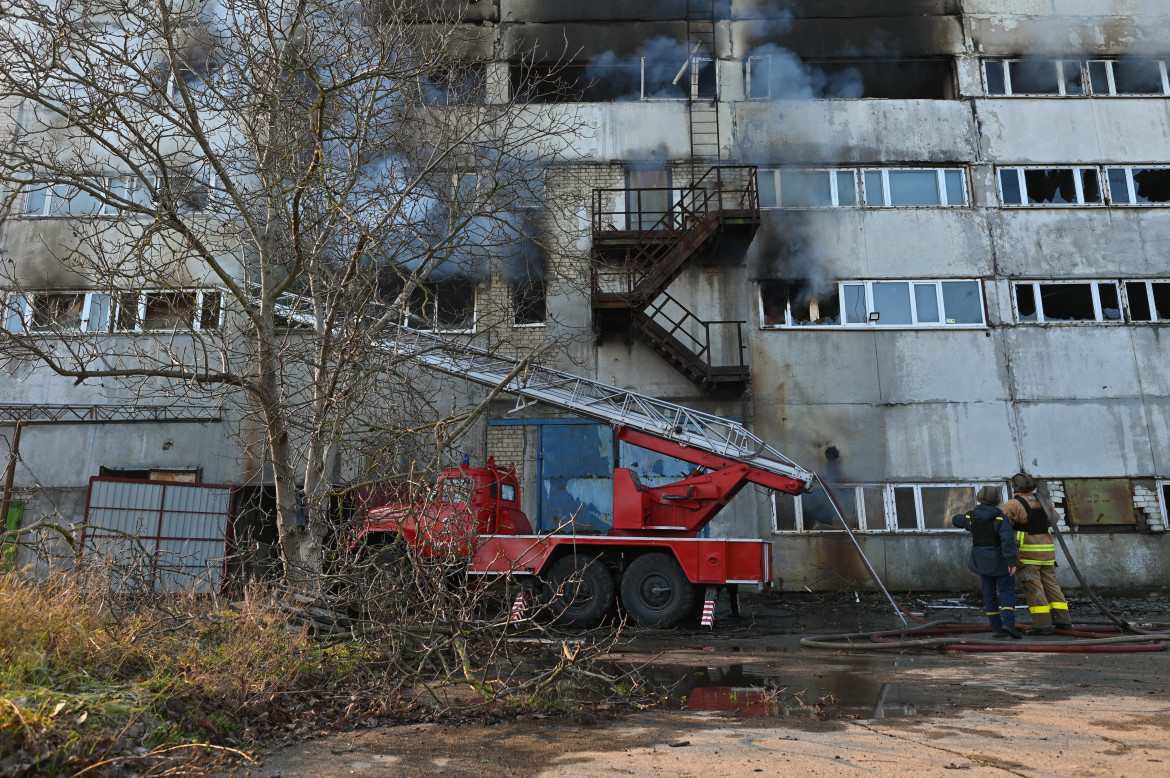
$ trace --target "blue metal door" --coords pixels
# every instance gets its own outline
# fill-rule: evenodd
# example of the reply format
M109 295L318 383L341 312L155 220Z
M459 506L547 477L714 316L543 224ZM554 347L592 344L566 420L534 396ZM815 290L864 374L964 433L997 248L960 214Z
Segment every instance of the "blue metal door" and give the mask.
M541 425L540 440L540 478L541 498L536 531L541 532L605 532L612 527L613 494L613 471L615 464L615 441L613 431L609 425L585 421Z

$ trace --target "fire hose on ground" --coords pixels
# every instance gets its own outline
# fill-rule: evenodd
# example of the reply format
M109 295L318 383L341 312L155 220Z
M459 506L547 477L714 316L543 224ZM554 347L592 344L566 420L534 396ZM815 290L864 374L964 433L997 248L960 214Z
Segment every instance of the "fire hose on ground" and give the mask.
M869 575L894 608L903 625L903 629L815 636L801 639L801 646L834 650L902 650L914 648L932 648L950 651L1087 653L1126 653L1166 651L1170 636L1170 626L1157 625L1150 629L1141 628L1116 616L1103 603L1088 584L1072 556L1059 529L1054 511L1046 495L1038 495L1054 534L1071 568L1087 595L1112 624L1082 624L1071 630L1056 629L1053 633L1073 638L1059 642L1016 640L1007 643L999 639L979 638L979 633L990 632L991 626L944 620L929 622L905 608L891 595L870 563L849 525L837 496L820 476L815 476L828 498ZM907 626L907 616L920 624L914 627Z

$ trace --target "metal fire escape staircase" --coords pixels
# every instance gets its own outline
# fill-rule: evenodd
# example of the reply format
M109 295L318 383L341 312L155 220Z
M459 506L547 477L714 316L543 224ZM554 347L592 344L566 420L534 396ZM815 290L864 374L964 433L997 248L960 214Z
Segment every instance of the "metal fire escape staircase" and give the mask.
M381 325L377 348L388 357L408 359L437 371L494 388L499 387L524 401L538 402L594 420L637 431L693 449L742 463L804 484L806 489L811 487L814 476L736 422L534 364L525 364L518 360L459 343L433 333L393 324ZM276 314L309 327L317 325L310 300L284 294L276 305ZM366 322L374 326L379 317L370 314Z
M751 373L744 359L743 321L706 321L695 315L666 290L691 260L701 256L742 254L761 222L755 168L748 166L714 166L687 188L595 189L593 194L592 299L595 322L601 332L637 329L649 345L679 371L710 394L737 396L747 388Z

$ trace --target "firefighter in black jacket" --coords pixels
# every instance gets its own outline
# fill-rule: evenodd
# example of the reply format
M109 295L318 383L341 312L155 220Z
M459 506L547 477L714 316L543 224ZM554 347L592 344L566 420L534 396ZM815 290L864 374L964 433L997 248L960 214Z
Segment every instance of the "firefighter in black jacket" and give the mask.
M992 486L982 486L976 495L979 504L969 512L952 517L952 525L970 531L974 540L968 568L981 576L986 615L991 625L993 635L997 637L1009 636L1021 640L1022 634L1015 628L1015 575L1017 563L1017 542L1010 522L997 506L1001 490Z

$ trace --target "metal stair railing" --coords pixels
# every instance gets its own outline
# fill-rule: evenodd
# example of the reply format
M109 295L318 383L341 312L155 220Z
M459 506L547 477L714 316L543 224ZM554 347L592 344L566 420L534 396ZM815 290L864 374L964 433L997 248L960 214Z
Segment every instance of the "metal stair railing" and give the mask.
M726 320L710 321L701 319L668 293L662 291L640 314L646 323L662 331L660 336L643 325L642 330L666 350L681 350L691 358L688 363L701 371L709 379L713 373L712 327L735 325L738 347L738 363L720 366L748 369L742 355L746 347L742 337L743 320ZM643 322L638 318L634 318L636 325ZM702 335L694 334L697 329ZM672 310L678 313L672 315Z
M815 476L773 448L737 422L535 364L525 364L516 359L451 340L434 333L382 321L387 309L377 308L362 319L379 330L375 347L387 357L412 360L443 373L506 391L527 401L535 401L598 421L635 430L811 485ZM277 300L274 313L309 328L317 326L312 306L306 298L287 293Z

